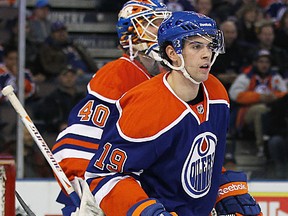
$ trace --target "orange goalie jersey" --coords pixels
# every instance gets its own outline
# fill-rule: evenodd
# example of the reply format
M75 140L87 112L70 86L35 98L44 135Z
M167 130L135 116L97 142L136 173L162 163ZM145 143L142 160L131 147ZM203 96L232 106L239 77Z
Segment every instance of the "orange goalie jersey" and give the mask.
M120 98L127 90L151 78L151 77L147 71L137 60L131 61L125 53L122 57L103 66L92 78L87 87L88 92L87 96L74 107L69 116L68 127L58 135L57 141L52 150L53 154L72 184L75 177L83 178L86 168L94 153L98 148L98 141L101 137L103 128L103 124L106 120L104 115L101 120L94 118L93 113L102 113L115 105L116 100ZM62 193L58 200L62 204L61 197L66 197ZM66 212L64 208L62 212Z

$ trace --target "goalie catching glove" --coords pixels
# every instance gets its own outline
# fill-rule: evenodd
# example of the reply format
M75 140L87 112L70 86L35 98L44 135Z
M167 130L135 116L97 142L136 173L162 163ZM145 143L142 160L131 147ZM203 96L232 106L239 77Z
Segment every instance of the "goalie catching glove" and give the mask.
M217 199L215 208L218 215L225 215L234 214L238 216L243 216L241 215L250 216L262 216L261 209L259 205L255 200L248 192L247 177L243 172L227 171L221 175L220 186Z
M127 216L160 216L158 215L165 216L176 216L178 215L174 212L170 213L166 211L163 205L155 199L149 198L151 199L146 199L139 202L133 205L129 210L127 214Z

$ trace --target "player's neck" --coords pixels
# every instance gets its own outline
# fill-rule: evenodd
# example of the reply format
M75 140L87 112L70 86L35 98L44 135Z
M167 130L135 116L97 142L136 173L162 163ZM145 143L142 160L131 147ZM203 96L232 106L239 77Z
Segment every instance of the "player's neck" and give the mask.
M193 83L189 80L183 76L182 72L178 71L172 71L167 78L167 80L170 86L177 96L181 99L185 101L190 101L194 100L197 96L199 89L199 83L198 85Z

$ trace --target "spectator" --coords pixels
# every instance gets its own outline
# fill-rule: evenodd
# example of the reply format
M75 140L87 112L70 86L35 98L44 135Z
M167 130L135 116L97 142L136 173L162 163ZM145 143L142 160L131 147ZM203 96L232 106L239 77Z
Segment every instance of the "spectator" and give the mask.
M213 12L217 15L218 21L219 24L223 22L228 19L235 19L235 11L233 11L234 5L234 1L226 0L213 0Z
M188 0L163 0L164 4L166 4L168 10L171 11L190 11L194 10L194 8L190 1Z
M77 72L80 79L82 78L86 83L88 75L89 80L97 69L96 65L93 59L89 54L87 50L79 44L73 42L69 37L68 33L67 28L64 23L60 21L57 21L52 24L51 31L51 35L47 38L45 42L41 47L39 53L39 58L41 66L43 70L43 76L47 79L52 79L56 77L67 65L71 65Z
M222 82L226 89L228 90L233 82L240 72L242 68L248 65L252 61L252 56L249 56L249 51L252 47L250 45L242 41L238 37L238 32L237 27L234 21L226 20L219 27L222 31L224 36L225 46L225 53L217 57L217 61L213 65L211 71L212 74L216 75L218 79Z
M195 3L195 10L199 13L203 14L207 16L209 16L212 10L213 5L211 0L196 0Z
M203 14L214 19L215 19L215 20L218 24L220 21L217 15L218 14L215 14L213 10L212 11L213 7L212 0L195 0L194 5L196 13L197 12L201 14Z
M234 82L229 90L230 99L236 102L241 106L238 111L237 116L237 120L236 124L237 128L241 131L245 127L251 128L255 135L257 148L257 156L262 157L264 156L264 142L263 137L265 128L263 128L262 118L263 114L267 113L269 110L268 104L283 96L287 93L287 88L285 83L281 75L272 70L271 63L271 53L267 50L261 50L257 52L253 65L247 72L239 75Z
M288 51L288 39L287 41L288 35L288 11L287 9L281 18L278 25L277 25L275 33L275 38L274 42L275 46L277 46Z
M31 30L29 25L27 21L25 31L26 35L25 48L26 53L25 56L25 67L30 70L32 74L35 74L36 66L36 58L38 53L39 45L33 41L31 39L29 35L29 34ZM7 26L9 26L10 32L10 37L7 43L9 46L13 46L17 47L18 45L18 41L19 37L18 32L18 16L7 23ZM36 81L36 79L34 76L34 80Z
M42 178L53 177L53 173L48 163L42 153L41 153L39 148L35 143L32 137L29 132L25 127L24 129L24 134L23 138L24 146L24 178ZM16 144L17 144L16 140L9 140L1 144L1 148L0 151L2 154L6 154L14 156L16 159Z
M2 44L0 44L0 63L3 63L3 58L4 48Z
M260 12L259 6L258 8L257 5L253 3L249 4L243 4L240 9L236 12L237 22L237 26L239 34L239 39L248 43L249 43L253 44L257 42L256 27L258 21L259 21L258 17Z
M12 85L16 92L18 91L18 87L17 83L18 77L18 49L14 46L5 46L4 49L3 64L0 65L0 101L5 99L2 95L1 91L4 87L8 85ZM28 100L32 99L35 95L36 89L34 81L32 75L29 70L26 69L24 72L25 81L24 79L25 96L25 99Z
M52 170L50 166L41 152L39 148L35 143L32 137L29 132L25 127L24 130L24 164L25 162L24 171L24 178L48 178L48 177L52 178L53 174Z
M275 46L274 43L275 41L275 37L274 24L270 21L266 22L262 22L257 29L256 29L258 42L257 43L256 50L267 49L271 53L272 59L272 66L273 70L277 70L282 76L284 79L288 79L288 52L281 47Z
M67 126L68 116L71 109L85 96L84 92L79 91L76 84L77 76L76 72L71 66L67 66L67 68L63 69L58 76L57 83L57 88L52 92L48 95L40 100L36 105L34 111L34 115L35 119L40 120L44 123L44 128L43 126L44 131L55 133L59 133L61 131Z
M47 0L37 0L35 4L34 9L32 15L29 19L29 25L31 29L31 30L28 36L30 37L33 42L39 43L43 43L50 34L51 30L51 22L49 19L50 8L49 1Z
M288 1L288 0L280 0L282 1L277 1L270 4L268 8L266 10L266 14L268 18L274 20L272 21L276 22L280 21L281 18L287 9Z
M287 122L288 118L288 94L276 101L269 104L270 111L263 116L264 132L267 140L267 151L269 159L267 165L268 173L271 173L271 177L281 179L288 178L286 171L288 167L288 160L287 156L288 152L288 144L287 146L288 138L287 134L288 130L288 126Z
M268 174L269 172L271 173L270 177L278 179L286 179L288 178L287 173L288 161L287 157L288 153L288 147L287 143L288 141L287 136L279 135L273 135L268 141L267 146L268 144L268 149L270 157L269 166L267 166L271 169L267 170ZM287 135L287 131L286 129L286 133Z
M5 6L14 6L17 1L15 0L1 0L0 3L0 7Z
M274 0L257 0L257 3L261 8L266 9L268 7L270 7L268 6L276 1Z

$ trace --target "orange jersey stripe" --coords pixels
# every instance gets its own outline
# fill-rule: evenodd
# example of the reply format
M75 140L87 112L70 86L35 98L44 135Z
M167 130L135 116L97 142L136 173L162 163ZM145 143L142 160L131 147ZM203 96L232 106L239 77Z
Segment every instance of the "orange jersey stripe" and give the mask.
M83 147L97 150L99 147L99 145L97 144L85 141L78 140L76 139L69 138L65 138L63 139L58 142L53 146L53 150L60 147L61 146L65 144L72 144L76 146L80 146Z
M139 205L134 211L132 215L133 216L137 216L141 215L141 212L146 208L151 205L152 205L156 203L156 200L149 200Z

